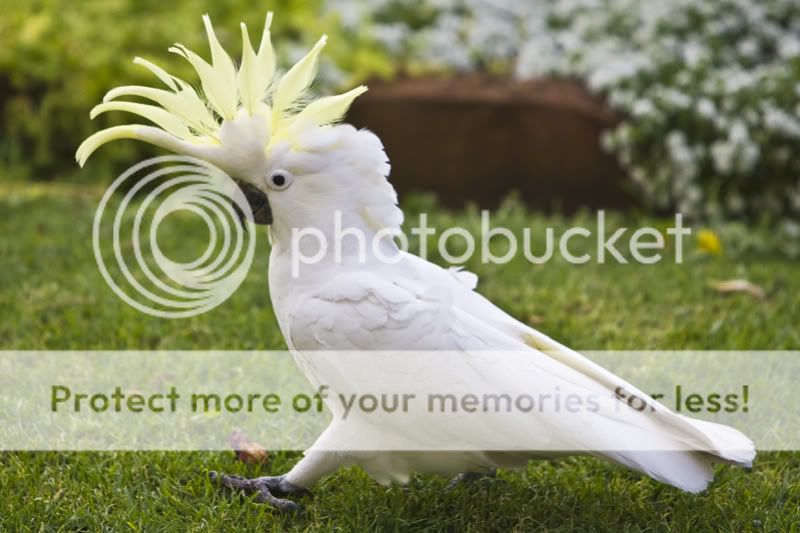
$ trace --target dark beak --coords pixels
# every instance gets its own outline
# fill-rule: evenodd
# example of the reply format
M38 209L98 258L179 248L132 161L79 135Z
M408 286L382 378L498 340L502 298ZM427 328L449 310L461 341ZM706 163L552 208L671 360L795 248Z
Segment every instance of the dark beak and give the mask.
M244 200L249 204L253 217L253 223L261 225L269 225L273 222L271 209L266 194L254 186L244 181L236 180L239 190L237 193L242 195ZM239 208L235 201L233 207L237 214L242 224L244 225L245 215Z

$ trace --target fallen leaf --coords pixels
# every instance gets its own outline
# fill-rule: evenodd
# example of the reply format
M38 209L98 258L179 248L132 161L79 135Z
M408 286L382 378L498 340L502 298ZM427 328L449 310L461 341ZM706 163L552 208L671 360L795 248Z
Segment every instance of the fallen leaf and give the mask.
M717 291L721 293L746 293L757 299L761 300L766 297L765 291L759 286L743 279L733 279L735 280L719 281L714 281L710 283L710 286Z
M265 464L268 460L269 454L267 450L257 443L251 440L245 435L241 429L236 429L229 438L229 444L234 451L238 460L250 464Z

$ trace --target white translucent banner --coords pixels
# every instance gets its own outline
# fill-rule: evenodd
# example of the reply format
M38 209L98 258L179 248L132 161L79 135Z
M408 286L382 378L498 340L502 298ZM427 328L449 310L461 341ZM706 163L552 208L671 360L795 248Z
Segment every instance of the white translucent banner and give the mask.
M584 352L595 365L569 353L530 352L314 352L296 356L287 352L171 351L167 352L95 351L0 351L0 450L230 450L229 439L238 429L267 449L408 450L534 450L543 452L629 450L713 450L741 444L727 429L693 419L731 426L751 438L760 450L800 450L800 407L796 395L800 366L800 352L768 352L764 351Z

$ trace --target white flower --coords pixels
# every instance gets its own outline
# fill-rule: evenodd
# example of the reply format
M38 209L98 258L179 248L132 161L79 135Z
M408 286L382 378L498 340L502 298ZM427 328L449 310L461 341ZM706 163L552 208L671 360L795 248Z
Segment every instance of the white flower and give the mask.
M371 27L372 31L373 37L387 48L389 52L397 54L402 50L408 38L408 27L403 24L395 23L391 24L376 24Z
M555 71L561 63L561 59L554 41L546 36L538 36L527 41L521 48L518 59L516 63L515 76L522 79L537 77Z
M726 175L731 174L735 163L736 147L733 143L725 141L717 141L711 145L711 153L716 170L721 174Z
M675 173L675 179L681 183L688 183L697 175L697 164L694 151L688 146L685 135L680 131L674 131L668 134L666 141L667 146Z
M691 106L691 99L687 94L672 88L667 87L662 89L659 93L661 99L672 107L678 109L685 109Z
M800 55L800 39L792 36L787 36L780 40L778 47L779 53L782 58L789 59Z
M696 108L699 114L704 117L710 119L714 118L717 112L715 104L710 99L706 98L701 98L698 102Z
M625 79L632 78L641 71L649 67L649 60L637 53L631 53L630 55L611 58L605 63L596 67L590 74L588 80L588 86L594 90L601 90L618 83Z
M750 72L740 69L725 71L723 80L725 89L728 93L736 93L748 87L754 83L755 77Z
M364 3L356 1L346 0L328 0L326 8L329 12L333 12L337 13L340 21L344 28L352 30L356 29L361 21L366 17L368 9Z
M747 38L740 41L737 48L738 52L744 57L750 59L754 58L758 54L759 50L759 46L758 41L752 38Z
M608 96L608 100L612 106L623 109L633 108L635 101L635 96L632 92L624 90L613 90Z
M706 48L695 41L690 41L683 47L682 54L683 58L687 65L691 67L695 67L700 63L708 58L708 52Z
M632 113L636 116L640 117L648 115L653 113L656 109L651 100L647 99L639 99L634 102L632 109Z
M763 119L766 127L780 134L800 139L800 120L778 108L772 107L767 107L764 111Z

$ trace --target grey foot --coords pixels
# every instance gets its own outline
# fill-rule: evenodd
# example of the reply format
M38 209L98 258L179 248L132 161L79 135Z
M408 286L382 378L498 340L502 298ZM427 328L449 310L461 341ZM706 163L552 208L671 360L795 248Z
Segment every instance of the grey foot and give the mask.
M491 471L482 473L474 472L465 472L457 475L451 479L445 489L446 492L450 492L461 486L468 485L478 480L490 478L496 478L497 474L496 470L491 470Z
M242 491L249 494L255 493L257 502L267 504L281 511L288 512L296 512L300 510L300 506L295 502L282 497L287 496L302 496L311 494L307 489L292 484L287 481L285 476L268 476L248 479L239 476L222 474L212 471L208 476L214 481L218 481L224 486L233 490Z

